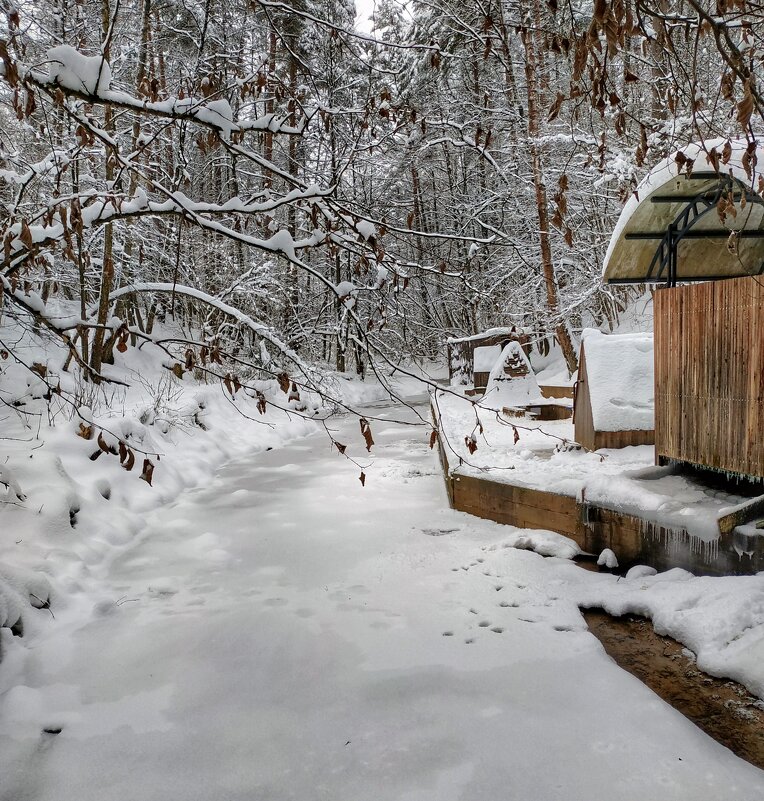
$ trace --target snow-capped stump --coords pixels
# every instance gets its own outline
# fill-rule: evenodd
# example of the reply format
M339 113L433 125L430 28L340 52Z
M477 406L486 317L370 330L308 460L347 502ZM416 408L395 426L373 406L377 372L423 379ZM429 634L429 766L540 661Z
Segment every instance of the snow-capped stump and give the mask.
M597 566L604 567L610 570L616 569L619 565L616 555L611 549L605 548L600 554L597 561Z

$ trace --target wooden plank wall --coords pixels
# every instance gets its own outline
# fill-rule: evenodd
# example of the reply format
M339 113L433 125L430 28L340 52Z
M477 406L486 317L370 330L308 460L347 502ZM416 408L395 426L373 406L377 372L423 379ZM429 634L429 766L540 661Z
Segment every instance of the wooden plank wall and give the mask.
M603 431L595 430L593 416L586 365L585 348L583 343L580 350L579 371L579 379L576 386L574 414L574 434L576 441L585 448L592 451L604 448L616 449L634 445L653 445L655 435L653 430L635 430Z
M659 290L654 295L655 311L656 455L669 458L751 476L764 476L764 311L764 277L746 277Z
M583 343L580 350L578 378L574 396L574 435L577 442L588 450L596 450L592 408L586 369L585 349Z

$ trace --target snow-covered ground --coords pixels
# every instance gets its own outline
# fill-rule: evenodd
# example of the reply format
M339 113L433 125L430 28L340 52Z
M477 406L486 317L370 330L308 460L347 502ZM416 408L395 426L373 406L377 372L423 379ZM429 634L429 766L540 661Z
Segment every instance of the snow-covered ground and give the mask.
M701 580L681 571L627 579L584 571L569 562L573 544L552 533L521 532L449 510L436 455L427 446L427 431L404 424L414 415L401 409L368 409L376 445L368 456L359 441L356 417L332 421L335 438L366 468L366 486L358 481L358 470L319 432L266 452L240 454L198 487L144 513L145 525L91 580L73 588L54 610L33 610L34 628L21 642L2 632L7 655L0 668L0 793L1 801L206 799L264 800L551 799L760 799L764 793L764 773L735 758L612 662L583 623L578 604L652 614L661 631L683 637L702 667L724 670L764 692L764 577Z

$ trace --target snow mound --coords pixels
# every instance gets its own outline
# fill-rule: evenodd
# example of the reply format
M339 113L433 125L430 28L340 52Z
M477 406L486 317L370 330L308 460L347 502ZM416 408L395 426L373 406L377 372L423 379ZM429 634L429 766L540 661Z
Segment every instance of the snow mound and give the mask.
M51 593L51 587L47 579L43 574L21 569L0 563L0 627L19 629L19 634L23 631L25 620L25 612L32 608L42 608L47 606Z
M581 550L574 540L554 532L542 530L520 530L509 539L503 543L502 548L513 548L532 551L544 557L554 557L571 560L580 554Z
M612 550L605 548L600 554L597 561L598 566L604 566L609 569L613 569L617 568L619 563L615 554Z

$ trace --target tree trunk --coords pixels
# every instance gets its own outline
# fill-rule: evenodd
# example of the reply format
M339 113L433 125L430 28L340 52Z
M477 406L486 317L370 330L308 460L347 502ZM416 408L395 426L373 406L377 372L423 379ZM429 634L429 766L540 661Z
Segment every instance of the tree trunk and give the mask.
M538 217L541 264L544 278L548 313L551 319L558 320L555 326L555 333L561 348L569 373L572 374L578 367L577 357L565 321L559 318L560 311L557 284L551 250L547 192L544 180L538 141L540 128L539 121L537 78L538 61L537 56L538 41L531 31L526 28L521 33L525 54L525 67L527 98L528 144ZM536 19L539 19L537 0L534 5Z

